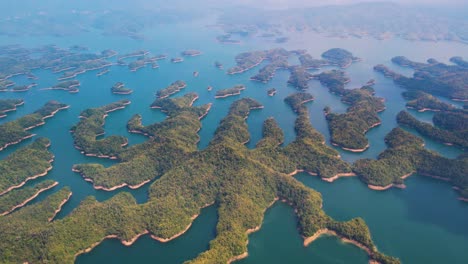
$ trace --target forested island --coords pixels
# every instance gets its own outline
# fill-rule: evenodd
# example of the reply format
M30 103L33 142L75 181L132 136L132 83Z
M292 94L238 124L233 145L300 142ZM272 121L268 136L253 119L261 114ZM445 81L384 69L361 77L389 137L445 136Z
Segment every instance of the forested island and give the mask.
M341 101L350 105L347 109L347 112L343 114L332 113L329 107L325 109L325 113L331 137L331 143L342 148L342 149L353 152L364 152L369 146L369 142L365 135L366 132L372 128L381 124L381 120L377 114L385 109L383 98L374 97L374 89L370 86L364 86L358 89L346 89L338 90L341 97Z
M268 90L267 93L269 96L274 96L277 92L278 91L274 88L272 88Z
M124 83L120 82L116 82L111 88L111 92L114 94L117 94L126 95L130 94L134 91L130 89L125 87Z
M187 57L191 57L198 56L202 54L202 52L198 50L186 50L182 52L181 51L181 55Z
M56 101L50 101L44 105L44 106L33 113L26 115L15 120L4 123L0 125L0 151L6 148L11 145L19 143L26 139L30 138L34 136L34 134L29 133L28 130L44 124L46 119L55 115L60 110L68 108L69 106L60 103Z
M0 118L6 117L8 115L5 113L9 112L14 111L17 109L17 106L20 106L24 104L24 101L21 99L0 99Z
M430 94L443 96L453 100L464 101L468 101L468 78L468 69L458 65L448 65L431 60L428 60L428 63L421 63L412 61L403 56L400 56L392 58L392 62L405 67L411 67L414 71L413 77L407 77L391 70L387 67L383 65L377 65L373 68L379 72L383 73L385 76L393 79L395 83L409 90L420 90Z
M78 93L79 91L78 87L80 86L80 82L77 80L70 80L68 81L64 81L57 84L49 88L44 88L41 90L62 90L67 91L70 93Z
M453 105L445 103L441 101L434 96L419 90L412 90L401 93L406 100L410 100L406 103L406 107L408 108L417 110L419 112L431 111L435 112L442 111L448 111L455 110L455 107Z
M434 126L428 123L420 121L407 112L402 110L397 116L397 121L400 125L412 128L419 132L421 134L441 143L448 145L453 145L458 146L464 149L468 149L468 114L467 110L456 110L452 111L445 111L436 113L433 117Z
M128 140L122 136L110 136L97 140L96 137L104 134L103 126L107 115L110 112L125 108L131 102L127 100L122 100L97 108L85 109L80 115L80 122L71 129L74 141L74 146L84 154L88 156L94 156L104 158L116 159L118 154L122 151L123 147L128 144Z
M132 245L142 234L150 234L153 239L165 242L180 236L187 230L202 208L215 203L218 209L218 220L215 237L207 250L188 263L225 263L246 257L248 234L260 228L265 210L276 200L284 200L294 208L298 218L298 227L306 245L322 234L329 233L351 242L366 251L370 259L382 263L400 263L396 259L378 252L371 238L368 227L362 219L357 218L344 222L337 221L326 215L321 208L322 200L319 193L307 187L282 171L295 172L304 170L326 177L335 175L337 171L350 171L349 165L338 158L336 152L323 144L323 136L312 128L305 105L297 106L298 112L296 123L297 139L284 148L279 145L282 141L282 132L273 119L267 119L264 128L264 136L255 149L250 150L244 145L250 137L245 119L252 109L262 108L260 104L252 99L244 98L233 103L228 114L221 122L212 140L206 149L199 151L197 147L200 114L205 107L187 107L164 109L168 116L163 122L143 127L138 116L129 121L129 129L145 131L152 134L148 141L128 148L120 163L107 168L100 165L87 164L75 166L74 170L93 174L93 180L98 180L105 171L113 170L107 181L146 180L140 176L146 174L151 178L155 178L154 166L165 166L158 169L160 177L150 185L148 201L138 205L131 194L123 192L104 202L99 202L93 197L87 198L70 214L64 218L49 222L63 202L69 198L70 191L65 188L49 196L42 201L0 218L1 235L0 247L11 254L1 254L0 262L30 262L37 259L53 263L72 263L77 255L87 252L106 238L118 238L126 245ZM191 152L189 156L181 155L169 146L182 148ZM34 236L33 233L49 234L45 236ZM35 227L34 231L29 228L32 223Z
M157 93L156 93L158 98L165 98L177 93L186 87L187 85L184 81L180 80L179 80L172 83L167 87L161 90L157 91Z
M360 61L360 59L356 57L354 57L352 53L346 50L339 48L333 48L323 53L322 56L325 59L332 65L336 65L342 68L346 68L350 66L353 62Z
M371 189L380 190L384 190L392 187L392 186L404 188L404 179L415 173L450 182L454 185L461 195L461 199L468 199L468 163L467 157L462 155L456 159L448 159L434 152L427 150L423 147L424 143L422 139L400 128L395 128L384 138L389 148L380 154L377 160L367 159L358 160L353 166L353 170Z
M242 90L244 90L246 89L245 85L236 85L233 87L224 89L216 91L215 98L223 98L236 95L240 95Z

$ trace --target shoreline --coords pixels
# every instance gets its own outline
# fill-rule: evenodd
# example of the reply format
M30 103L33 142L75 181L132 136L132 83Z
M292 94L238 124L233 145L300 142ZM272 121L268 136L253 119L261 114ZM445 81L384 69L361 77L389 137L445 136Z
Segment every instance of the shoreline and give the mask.
M109 191L113 191L118 189L120 188L127 187L133 190L137 189L150 182L151 180L152 179L148 179L143 181L138 184L134 185L130 185L129 183L125 183L125 182L118 185L116 185L110 188L99 185L95 185L93 179L88 177L79 170L73 167L72 170L72 171L80 174L84 180L93 184L93 188L97 190Z
M58 183L57 181L55 182L49 186L43 188L39 190L32 196L27 199L21 203L15 206L9 210L4 212L0 214L0 216L4 216L9 214L16 210L17 209L24 207L25 205L34 199L38 196L43 192L48 190L58 185Z
M59 205L57 209L54 212L53 216L51 216L48 220L49 222L53 221L56 216L61 210L64 204L68 202L72 195L72 192L70 192L68 196L64 199L62 201Z
M247 229L245 233L246 233L248 237L250 234L260 230L264 220L264 215L266 211L267 210L275 203L279 200L279 197L275 197L271 203L267 206L263 213L262 222L261 224L249 229ZM228 264L232 264L231 263L242 259L248 257L248 252L246 251L241 254L236 256L231 257L227 262ZM249 243L249 240L247 236L246 247L247 247Z
M46 176L51 169L52 171L53 166L51 165L42 173L41 173L28 177L20 183L16 185L12 186L11 186L4 191L0 193L0 197L1 196L13 190L21 187L29 181L41 177ZM48 163L51 164L53 160L53 159Z
M335 231L327 228L323 228L318 230L311 236L309 237L303 237L304 239L303 245L306 247L319 238L324 235L328 235L335 236L340 239L343 243L348 243L352 244L365 251L367 254L369 258L369 263L380 263L378 262L372 258L373 254L371 250L366 246L357 241L350 239L346 238L339 234Z
M116 235L112 234L104 237L99 241L92 244L89 247L79 251L74 255L74 256L76 260L76 257L82 254L91 252L94 248L100 244L105 240L114 238L119 239L121 243L125 246L132 246L141 236L149 234L151 238L156 240L160 242L161 243L165 243L178 237L182 235L189 230L193 222L199 215L200 214L196 214L191 217L191 222L187 227L187 228L173 236L169 238L165 239L163 239L153 235L146 229L129 240L125 240L121 239ZM206 204L199 209L200 210L204 208L208 207L214 204L216 202L211 202L213 203Z

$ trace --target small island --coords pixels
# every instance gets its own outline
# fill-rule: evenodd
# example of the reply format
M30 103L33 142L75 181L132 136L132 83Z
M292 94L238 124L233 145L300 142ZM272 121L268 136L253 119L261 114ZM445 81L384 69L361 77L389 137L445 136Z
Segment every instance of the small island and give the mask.
M97 73L96 76L98 76L98 77L108 73L110 72L110 69L108 68L106 68L102 70Z
M70 93L78 93L79 91L78 87L80 86L80 82L77 80L71 80L67 81L61 82L51 87L40 89L43 90L62 90L67 91Z
M274 88L272 88L267 91L268 96L272 96L271 97L275 95L277 92L278 91Z
M181 55L185 57L191 57L198 56L202 54L202 52L198 50L186 50L182 52L181 51Z
M118 82L111 87L111 91L113 94L126 95L130 94L134 91L130 89L125 87L124 83L120 82Z
M176 58L172 58L171 61L173 63L180 63L184 61L184 59L180 57L174 57Z
M307 69L301 66L290 66L289 68L290 72L290 76L287 82L289 84L295 88L301 91L307 90L309 86L307 82L315 77L312 74L307 71Z
M331 65L336 65L342 68L346 68L348 67L354 62L360 61L360 59L356 57L354 57L352 53L346 50L339 48L334 48L327 51L322 54L322 57L330 62Z
M165 98L177 93L183 89L186 88L187 84L183 81L181 80L179 80L172 83L167 87L161 90L157 91L156 95L157 95L158 98Z
M216 60L214 64L215 66L215 67L219 69L223 69L223 64L221 62L217 61Z
M233 87L216 91L215 97L216 99L220 98L224 98L236 95L240 95L242 90L244 90L247 88L243 85L236 85Z

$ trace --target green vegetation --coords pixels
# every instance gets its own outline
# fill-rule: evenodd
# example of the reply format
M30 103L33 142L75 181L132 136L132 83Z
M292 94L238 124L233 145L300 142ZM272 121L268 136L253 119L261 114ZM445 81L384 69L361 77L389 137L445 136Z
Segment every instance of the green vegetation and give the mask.
M124 107L131 102L127 100L121 100L99 108L93 108L84 110L80 115L81 121L71 129L75 147L80 150L85 154L89 156L95 156L105 158L110 158L114 159L123 149L123 148L128 142L126 138L122 136L111 136L96 140L97 136L104 134L104 130L103 127L107 113L120 109L126 108Z
M342 96L346 94L345 85L346 83L350 82L350 81L349 77L347 77L345 72L344 71L336 70L332 70L330 71L326 71L316 75L313 75L313 77L318 79L322 85L323 85L328 88L330 92L337 95Z
M311 94L302 92L300 93L295 93L288 96L283 100L292 108L294 112L298 113L303 108L303 104L314 100L314 98Z
M80 82L76 80L71 80L67 81L64 81L57 84L49 88L49 89L54 90L64 90L69 92L70 93L76 93L80 90L76 87L79 87L80 86Z
M344 88L341 93L343 102L351 105L344 114L338 114L332 113L330 108L327 108L325 112L331 137L332 144L337 145L346 150L357 152L365 151L368 147L369 143L365 135L368 130L380 124L381 122L377 113L384 110L383 98L373 97L374 89L369 86L365 86L359 89L346 90Z
M197 133L201 126L199 119L205 115L210 106L206 105L198 107L192 107L192 102L199 97L191 92L180 98L170 99L169 98L157 99L151 106L158 108L169 116L161 123L157 123L146 126L141 125L141 115L135 115L128 123L127 127L130 132L139 133L146 135L151 138L146 142L116 151L115 157L121 161L119 164L106 168L99 164L82 164L74 166L74 170L80 173L84 177L93 181L96 188L100 188L109 189L121 187L125 185L133 186L137 186L162 175L169 169L187 159L190 154L197 150L197 144L199 137ZM165 156L160 154L165 152Z
M395 128L384 138L389 148L380 154L377 160L365 159L358 160L353 166L353 170L366 184L387 188L393 185L401 185L405 177L415 172L428 176L451 181L460 191L462 197L468 197L468 159L462 156L456 159L448 159L424 148L422 139L411 134L400 128Z
M360 59L356 57L354 57L352 53L346 50L339 48L333 48L323 53L322 56L324 59L328 60L330 64L340 66L338 67L344 68L348 67L352 62L359 61Z
M0 196L12 190L20 187L29 180L37 177L44 176L51 167L51 163L53 159L53 154L47 150L51 142L45 138L38 138L31 144L17 150L4 159L0 161Z
M451 145L455 145L464 148L468 148L468 113L462 111L453 113L449 112L442 112L434 116L434 120L441 126L440 128L418 120L405 111L401 111L397 116L397 120L398 124L413 128L421 134L439 142Z
M302 66L307 69L318 69L324 66L326 66L330 65L328 61L327 60L315 59L309 54L305 52L306 53L300 54L298 58Z
M58 183L51 180L47 180L30 187L29 186L21 189L16 189L5 194L0 197L0 216L5 215L9 213L14 210L23 206L31 200L35 198L38 194L55 186Z
M167 87L161 90L157 91L157 97L160 98L165 98L177 93L187 86L185 82L180 80L174 82Z
M454 106L440 101L440 100L433 96L424 92L418 90L416 91L407 91L402 94L405 99L409 100L406 105L409 108L414 109L420 112L429 111L443 111L454 110L455 108Z
M387 67L383 65L378 65L374 67L375 70L383 73L384 75L393 79L395 83L411 91L414 90L421 90L430 94L443 96L455 100L468 100L468 91L466 88L468 85L468 68L457 65L448 65L441 63L420 63L411 61L404 57L400 56L392 59L393 62L399 65L413 68L415 72L414 72L413 77L406 77L391 70Z
M276 71L277 70L281 68L287 68L288 66L287 56L285 57L280 56L282 57L277 57L273 59L270 63L266 65L261 69L259 71L256 75L251 77L250 79L255 81L259 81L265 83L266 83L271 80L274 76Z
M111 88L111 92L114 94L130 94L134 91L130 89L125 87L125 86L122 82L118 82Z
M290 66L289 68L290 72L290 76L287 82L287 83L291 85L297 89L303 91L307 89L308 89L308 81L312 79L313 75L307 71L305 67L299 66Z
M278 67L284 67L284 65L287 65L287 59L289 55L289 52L281 48L265 50L247 52L241 53L236 56L235 59L237 65L227 70L227 74L236 74L244 72L253 68L257 66L265 60L269 60L271 65L262 69L259 74L253 77L255 80L264 81L268 81L272 76Z
M241 91L246 89L245 85L236 85L233 87L224 89L216 91L215 98L223 98L235 95L240 95Z
M28 132L27 131L35 127L45 124L45 119L53 116L57 112L68 107L67 105L54 101L50 101L43 106L43 107L31 114L24 116L13 121L7 122L0 125L0 151L7 147L18 143L35 135Z
M104 202L99 202L92 197L87 198L67 217L51 222L47 222L63 200L70 194L66 188L48 197L43 201L17 211L0 219L0 247L4 253L0 255L0 262L72 263L76 255L108 236L116 237L129 244L140 234L149 233L157 239L173 238L183 234L203 206L215 203L219 213L215 239L210 244L210 248L188 263L225 263L246 251L247 230L260 225L265 211L276 198L287 200L296 210L300 234L308 237L325 228L335 231L340 237L354 240L367 249L371 259L386 263L399 263L398 260L379 253L372 241L369 230L362 219L353 219L347 222L337 222L323 212L320 194L276 169L285 170L284 163L291 169L304 169L325 176L348 165L339 159L336 152L323 144L323 137L311 127L305 106L300 107L296 124L297 140L283 148L278 145L282 142L282 132L272 118L267 120L264 127L264 138L253 151L243 145L250 138L245 120L252 109L261 108L260 104L252 99L244 98L233 103L228 114L221 122L212 141L206 149L198 151L196 145L197 137L195 124L199 128L197 108L186 105L163 110L169 115L163 122L145 127L134 117L128 127L151 133L152 137L146 142L128 149L127 157L133 156L126 161L108 168L100 168L101 172L127 163L129 170L119 169L112 172L109 180L131 179L145 173L155 163L163 166L160 178L151 183L148 202L138 205L131 194L123 192ZM191 151L186 155L179 155L172 149L167 149L171 143L173 147L181 146ZM153 159L144 164L134 162ZM90 165L78 165L83 169ZM156 162L163 159L171 162Z
M23 105L24 103L25 102L21 99L0 99L0 118L6 117L6 113L11 111L15 111L17 106Z

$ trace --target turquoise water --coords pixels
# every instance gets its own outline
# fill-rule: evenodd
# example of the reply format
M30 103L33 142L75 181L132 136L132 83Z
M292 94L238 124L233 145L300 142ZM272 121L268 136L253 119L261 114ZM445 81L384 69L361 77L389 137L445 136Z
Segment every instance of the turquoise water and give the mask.
M35 201L39 201L62 186L70 186L74 194L60 213L59 218L65 217L87 196L92 195L103 201L122 191L130 191L140 203L145 202L149 183L138 190L120 189L112 192L98 191L71 170L72 164L97 162L109 167L114 161L82 156L74 147L69 128L78 122L79 113L87 108L100 106L126 97L133 102L125 109L111 113L106 120L106 135L122 135L128 138L131 145L146 141L144 136L127 133L126 122L136 113L142 114L144 125L164 120L164 114L149 107L156 91L179 79L187 82L188 86L182 93L197 92L201 98L195 104L214 103L211 111L202 121L200 150L207 146L219 122L227 112L230 104L240 96L214 100L214 91L238 84L245 84L248 88L240 95L252 97L265 105L264 109L252 112L247 121L252 138L247 147L254 147L261 137L261 125L266 118L273 116L285 132L286 144L293 140L295 114L284 104L283 99L296 90L287 86L288 72L280 70L269 84L252 82L247 79L257 71L252 70L240 75L230 76L213 66L215 60L223 62L225 70L234 64L234 56L241 51L272 48L280 45L251 38L242 40L241 45L223 45L213 41L219 32L205 27L199 23L158 26L145 33L149 37L142 42L120 37L106 37L91 33L74 37L60 38L47 37L21 38L0 37L0 44L20 43L29 47L52 43L64 48L76 44L87 46L95 52L110 48L122 53L144 48L155 54L166 53L170 59L186 49L200 49L204 55L186 59L182 64L173 64L168 61L159 61L160 69L144 68L135 73L124 67L113 66L110 73L97 78L95 71L78 76L81 85L79 94L71 94L61 91L41 91L57 82L57 75L41 70L35 71L39 85L26 93L1 93L1 98L24 98L26 104L0 121L2 123L32 112L49 100L57 100L72 105L69 109L60 112L32 132L52 139L51 151L55 154L54 169L45 177L28 184L33 184L45 179L59 180L59 186L40 195ZM356 178L341 179L331 184L307 175L300 175L296 178L323 194L325 211L336 219L345 220L361 216L368 223L378 248L385 253L401 258L404 263L465 263L468 259L468 205L456 200L456 194L448 184L417 176L410 177L406 182L407 189L378 192L370 190ZM349 153L338 149L344 159L351 162L361 158L374 158L385 149L383 138L396 124L395 115L406 107L401 95L402 89L371 69L375 64L383 63L400 72L410 75L412 70L391 64L390 58L399 54L421 62L431 57L446 63L451 56L468 54L468 46L455 43L426 43L397 40L380 41L369 39L332 39L303 34L291 37L291 42L281 45L288 49L306 48L315 58L331 47L341 47L351 51L364 61L352 65L346 71L353 81L346 88L359 87L370 79L375 79L377 95L386 98L387 109L380 114L382 125L371 130L367 135L372 145L365 153ZM331 237L323 237L305 249L295 227L293 211L286 205L279 203L266 212L263 228L250 236L249 257L241 262L254 263L365 263L368 259L362 250ZM100 263L108 259L113 263L178 263L193 257L207 248L209 240L213 238L217 218L214 206L204 210L187 234L167 244L158 243L147 236L140 238L132 247L125 247L116 240L107 240L90 252L78 258L78 263ZM329 133L322 110L327 105L337 112L345 112L347 106L341 103L339 97L331 94L317 81L311 80L309 92L317 98L309 106L312 125L325 136L329 145ZM428 148L453 158L462 152L458 149L425 139ZM123 82L135 92L128 96L111 95L110 88L117 81ZM31 143L31 139L0 152L2 159L19 147ZM430 121L432 114L412 112L418 119ZM274 97L267 96L266 90L273 87L279 91ZM20 84L27 81L20 76L12 79ZM199 78L192 77L193 71L200 71ZM214 87L212 92L206 90L209 85Z

